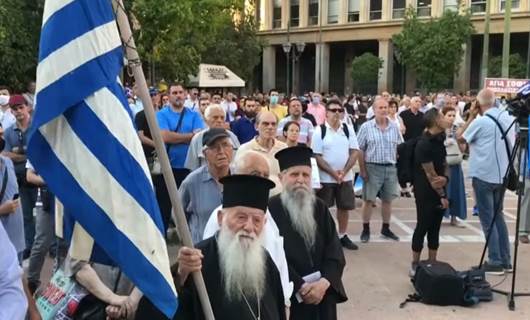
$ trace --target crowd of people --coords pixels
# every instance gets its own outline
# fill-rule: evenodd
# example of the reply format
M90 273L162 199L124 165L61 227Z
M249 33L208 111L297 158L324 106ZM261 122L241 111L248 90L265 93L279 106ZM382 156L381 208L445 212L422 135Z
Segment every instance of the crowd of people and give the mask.
M467 215L465 180L462 164L468 158L475 207L472 212L478 215L485 234L491 233L485 272L501 275L512 270L508 233L502 212L505 189L503 182L509 159L502 136L506 133L510 144L514 144L515 128L510 126L513 119L504 108L504 101L487 88L477 93L455 94L448 91L424 96L419 91L410 96L393 94L340 96L315 92L286 96L277 90L238 97L232 93L208 92L174 83L161 90L150 88L151 100L177 185L195 248L180 247L173 271L180 306L174 319L203 319L197 290L189 274L199 270L203 274L216 319L337 319L337 304L348 300L342 281L345 260L343 250L359 250L348 234L349 217L356 206L355 182L362 178L362 243L369 242L372 234L370 222L374 209L380 205L382 220L380 235L393 241L401 240L390 228L393 201L399 197L414 197L417 210L417 223L412 240L410 277L414 275L427 236L428 260L436 260L441 222L445 215L452 226L461 227ZM8 87L0 87L1 129L3 151L0 157L0 245L0 302L12 308L0 308L0 319L21 319L26 310L30 319L41 319L32 296L39 293L42 266L49 252L56 260L56 265L89 291L92 297L103 304L106 315L112 319L166 319L117 268L72 259L66 255L66 244L54 235L54 196L26 157L27 135L33 108L35 87L33 82L24 94L10 94ZM151 170L154 189L166 232L172 228L170 199L163 177L156 168L158 159L142 103L134 86L125 91L147 162ZM519 242L529 243L530 218L523 214ZM530 213L530 171L523 168L528 182L521 212ZM399 177L403 161L410 161L413 176L407 181ZM404 145L413 149L409 158L399 154ZM28 264L25 274L20 273L25 259Z

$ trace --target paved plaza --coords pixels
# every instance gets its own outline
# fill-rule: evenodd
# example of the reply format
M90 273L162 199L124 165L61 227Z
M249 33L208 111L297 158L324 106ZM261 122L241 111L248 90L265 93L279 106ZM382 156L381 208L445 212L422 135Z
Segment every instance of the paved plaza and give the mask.
M416 319L464 319L468 320L475 319L485 320L492 319L530 319L530 297L516 297L516 311L508 311L505 295L494 294L494 301L487 303L481 303L477 306L469 308L451 306L447 307L430 306L417 303L409 303L401 310L398 305L414 290L408 277L411 255L411 240L416 220L414 198L400 198L395 203L391 228L401 239L400 243L379 238L380 223L380 206L375 208L371 226L372 234L371 241L366 244L360 244L359 238L362 228L360 202L357 198L357 208L351 216L349 231L351 237L361 248L357 251L345 251L347 264L344 272L343 281L349 298L347 302L339 305L339 320L360 319L395 320ZM464 270L478 264L484 243L481 227L478 218L469 214L468 218L463 224L465 228L452 227L447 219L442 223L439 255L440 260L448 262L458 270ZM530 245L519 246L519 259L516 292L530 292ZM508 192L505 199L505 217L513 239L515 224L517 198L514 193ZM511 273L507 276L489 276L488 280L493 286L498 284L497 288L508 290L511 284ZM50 277L52 261L48 259L43 275L43 281L47 281ZM170 254L173 261L176 256L175 246L170 246ZM473 199L468 196L468 212L472 211ZM468 180L467 183L468 195L471 191Z

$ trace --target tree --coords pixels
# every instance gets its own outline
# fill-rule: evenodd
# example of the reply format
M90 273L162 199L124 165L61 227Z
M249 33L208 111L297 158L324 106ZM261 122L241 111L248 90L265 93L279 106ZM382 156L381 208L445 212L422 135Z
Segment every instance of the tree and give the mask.
M135 37L143 61L155 61L160 67L157 73L165 79L187 81L189 75L197 74L199 62L225 64L234 71L247 79L251 78L252 71L259 61L259 53L261 49L261 44L256 35L257 30L253 17L244 14L245 0L182 0L176 1L154 0L136 0L132 6L132 12L139 26L136 30Z
M524 79L526 75L526 65L522 57L517 53L510 55L509 60L509 77L516 79ZM488 77L501 77L502 69L502 56L495 56L490 58L488 65Z
M21 92L25 90L28 81L35 80L42 12L44 4L44 0L0 0L0 44L0 85L6 85L16 92Z
M368 51L360 56L354 58L352 62L351 68L352 68L351 74L353 79L353 83L354 91L360 93L372 93L377 91L377 83L379 71L383 64L383 60Z
M415 70L418 78L423 87L429 91L442 89L450 82L454 75L458 72L464 51L463 46L469 41L474 29L470 17L470 10L462 14L446 10L440 18L423 21L417 17L416 10L412 7L408 7L406 14L402 32L393 36L392 40L399 52L398 60L409 68Z

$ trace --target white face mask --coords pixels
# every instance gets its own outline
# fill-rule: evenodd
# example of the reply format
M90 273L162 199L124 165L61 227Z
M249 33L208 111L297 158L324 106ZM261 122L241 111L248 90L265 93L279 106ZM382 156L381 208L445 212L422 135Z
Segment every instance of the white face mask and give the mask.
M0 106L7 105L9 102L10 96L8 95L0 95Z

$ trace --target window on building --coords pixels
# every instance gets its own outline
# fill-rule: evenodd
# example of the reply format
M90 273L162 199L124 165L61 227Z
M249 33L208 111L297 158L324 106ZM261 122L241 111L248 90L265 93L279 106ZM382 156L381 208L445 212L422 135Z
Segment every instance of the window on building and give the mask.
M512 10L516 10L520 8L520 0L512 0ZM500 10L503 11L505 10L506 0L501 0L500 3Z
M328 0L328 18L327 23L330 24L334 24L338 23L339 17L339 9L340 3L339 5L340 0Z
M455 12L458 11L459 7L459 0L444 0L444 12L448 10L451 11Z
M432 0L417 0L417 15L421 17L422 16L431 16L431 14Z
M319 0L309 0L309 14L308 25L317 25L319 21Z
M382 18L382 0L370 0L370 20L381 20Z
M348 3L348 22L358 22L360 19L360 0L349 0Z
M273 15L273 28L281 28L281 17L282 15L281 0L274 0Z
M471 4L470 5L472 14L473 13L485 13L486 9L486 5L487 1L485 0L471 0Z
M291 0L290 3L290 22L292 27L298 27L299 25L299 19L300 15L299 8L299 0Z
M405 14L406 6L406 0L393 0L392 15L392 19L400 19L404 18Z

